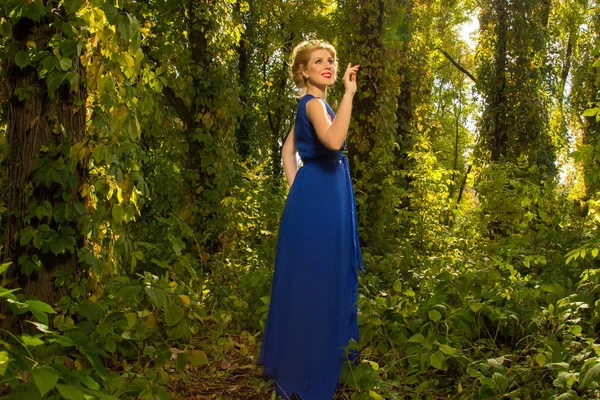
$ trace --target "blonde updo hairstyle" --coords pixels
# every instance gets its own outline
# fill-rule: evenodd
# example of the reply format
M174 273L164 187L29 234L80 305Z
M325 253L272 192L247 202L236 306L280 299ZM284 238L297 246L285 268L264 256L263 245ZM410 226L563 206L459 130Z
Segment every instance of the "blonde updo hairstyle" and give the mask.
M295 47L292 54L293 62L291 66L291 78L303 95L306 91L306 86L307 78L303 77L303 72L307 69L311 53L316 50L323 49L328 50L334 60L334 65L335 69L333 77L334 82L336 78L338 69L338 63L335 47L326 41L315 39L311 39L302 42Z

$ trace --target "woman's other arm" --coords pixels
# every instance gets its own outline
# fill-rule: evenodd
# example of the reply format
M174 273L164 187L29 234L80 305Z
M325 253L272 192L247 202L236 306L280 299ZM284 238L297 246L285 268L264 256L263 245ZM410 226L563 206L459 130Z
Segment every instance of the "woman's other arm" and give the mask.
M291 187L297 172L297 160L296 156L297 150L295 143L295 135L294 128L293 126L283 146L282 151L282 157L285 174L289 187Z

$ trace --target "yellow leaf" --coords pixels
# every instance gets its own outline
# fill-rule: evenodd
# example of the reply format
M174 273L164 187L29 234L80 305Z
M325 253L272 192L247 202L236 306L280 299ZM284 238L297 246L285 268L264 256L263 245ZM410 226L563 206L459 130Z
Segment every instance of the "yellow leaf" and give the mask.
M180 298L184 304L189 305L191 303L190 298L186 295L180 294L182 295L179 295Z
M127 320L128 324L128 328L132 328L135 324L136 320L136 314L132 312L128 313L125 313L125 316Z
M190 361L193 366L197 366L204 365L208 364L208 360L207 356L205 352L201 350L192 350L191 353Z
M544 366L546 363L546 358L544 354L540 353L538 353L535 357L535 359L539 366Z
M384 400L384 397L383 397L379 394L371 390L369 392L370 397L375 400Z
M146 320L146 325L150 328L155 328L157 325L157 320L154 314L149 314Z

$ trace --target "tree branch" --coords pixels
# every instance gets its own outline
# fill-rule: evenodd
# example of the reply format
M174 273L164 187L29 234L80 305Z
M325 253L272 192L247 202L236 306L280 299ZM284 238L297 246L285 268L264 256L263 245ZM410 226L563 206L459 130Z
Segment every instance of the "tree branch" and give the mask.
M437 49L458 69L466 75L475 83L477 82L475 77L467 70L452 58L447 52L440 48Z
M186 131L190 129L194 126L194 120L190 111L183 100L176 95L172 88L165 85L162 90L162 94L165 96L169 104L174 108L180 118L184 123ZM149 46L141 46L145 56L150 60L154 62L157 66L161 67L160 61L151 54L151 50Z

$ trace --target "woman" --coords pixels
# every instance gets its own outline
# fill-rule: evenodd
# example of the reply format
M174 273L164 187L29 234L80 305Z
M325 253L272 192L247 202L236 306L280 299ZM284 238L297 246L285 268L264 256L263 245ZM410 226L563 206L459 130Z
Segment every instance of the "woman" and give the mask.
M301 43L294 50L291 72L294 83L305 93L299 100L295 124L284 144L282 154L285 172L290 189L280 223L271 300L259 361L264 367L265 375L273 379L277 393L285 399L320 400L332 399L344 357L344 349L351 339L358 340L357 311L357 285L358 267L362 268L362 259L357 234L355 206L347 159L343 152L351 116L352 102L356 89L356 76L359 66L349 64L343 77L345 92L336 117L326 101L327 88L334 83L337 71L336 51L331 44L317 39ZM303 165L298 171L296 161L296 151L301 155Z

